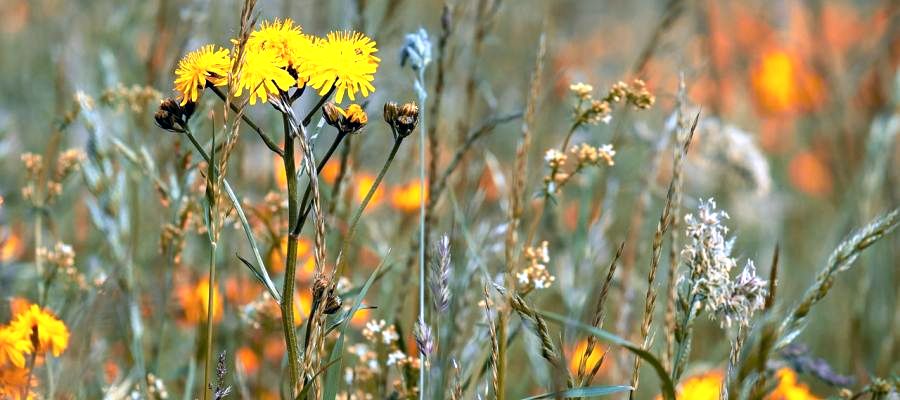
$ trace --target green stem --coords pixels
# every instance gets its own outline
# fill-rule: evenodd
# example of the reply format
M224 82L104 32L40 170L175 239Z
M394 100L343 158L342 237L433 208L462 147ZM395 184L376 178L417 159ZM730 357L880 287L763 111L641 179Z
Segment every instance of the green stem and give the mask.
M213 92L224 102L229 103L231 110L240 114L241 118L249 127L255 131L269 149L280 156L284 157L284 151L255 123L244 113L240 112L238 106L232 102L227 101L227 98L223 92L218 88L214 86L210 86Z
M396 155L404 137L397 136L387 159L375 180L373 184L370 188L363 201L357 209L352 217L349 230L343 242L341 250L339 254L339 260L336 267L335 276L341 276L342 270L346 262L346 254L352 241L361 215L373 196L376 190L379 186Z
M425 90L424 73L425 69L424 66L418 68L418 95L421 111L419 123L420 143L419 149L420 167L420 196L419 237L419 321L425 321L425 263L426 219L426 202L425 198L427 193L426 184L426 161L425 157L426 135L426 105L427 93ZM419 377L419 399L424 399L426 374L424 373L425 367L423 362Z
M284 284L282 293L283 299L281 304L282 322L288 353L288 360L291 380L290 397L292 398L299 382L298 356L299 350L293 318L293 298L296 269L297 248L299 236L289 233L287 243L287 251L285 263L285 269ZM290 134L289 118L284 114L283 119L285 143L285 150L283 159L287 180L288 202L288 221L295 221L299 213L296 173L296 163L294 151L294 137Z
M210 241L209 268L208 270L209 276L206 327L206 348L204 364L205 370L204 375L203 398L207 400L209 393L212 354L214 306L216 262L216 253L217 243L214 241ZM214 222L210 221L211 226Z
M312 186L308 184L301 202L302 215L294 226L292 234L296 235L300 234L310 212L313 207L309 198ZM348 134L338 131L337 136L324 156L318 164L316 174L319 175L331 157L338 146Z
M38 290L40 299L44 299L46 296L45 291L43 261L39 253L39 250L42 246L42 240L43 210L39 207L35 209L34 229L35 243L35 265L38 278ZM44 305L42 300L41 306Z

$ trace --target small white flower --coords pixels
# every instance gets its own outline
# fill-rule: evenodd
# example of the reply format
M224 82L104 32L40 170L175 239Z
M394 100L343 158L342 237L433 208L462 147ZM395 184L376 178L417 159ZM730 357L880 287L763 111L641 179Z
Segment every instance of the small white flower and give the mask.
M406 356L406 354L398 350L395 350L395 351L389 354L388 355L388 359L386 363L388 365L394 365L405 360Z

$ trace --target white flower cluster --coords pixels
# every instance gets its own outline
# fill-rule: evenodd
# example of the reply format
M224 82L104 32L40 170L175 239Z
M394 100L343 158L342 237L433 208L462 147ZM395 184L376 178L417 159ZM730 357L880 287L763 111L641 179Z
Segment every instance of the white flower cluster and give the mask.
M544 241L537 247L526 247L523 253L528 264L524 269L516 273L516 277L520 286L520 291L526 293L534 289L542 289L550 287L555 280L555 277L551 275L547 269L546 265L549 261L548 242Z
M727 238L728 229L722 221L729 218L725 211L717 211L715 200L700 201L697 215L689 214L685 216L687 243L682 251L682 255L690 269L691 295L700 295L703 308L720 317L720 326L729 328L735 321L742 326L748 326L753 313L764 306L767 282L758 277L753 262L748 259L743 270L735 279L731 279L731 272L737 265L737 260L731 256L733 241Z

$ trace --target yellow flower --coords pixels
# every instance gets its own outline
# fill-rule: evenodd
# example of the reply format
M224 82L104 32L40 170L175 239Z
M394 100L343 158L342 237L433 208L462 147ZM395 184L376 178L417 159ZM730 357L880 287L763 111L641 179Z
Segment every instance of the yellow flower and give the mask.
M196 102L199 97L200 89L205 89L207 82L218 87L227 83L227 75L231 66L228 50L219 48L212 45L207 45L188 54L180 60L176 71L175 90L181 93L181 106L185 105L188 101Z
M10 324L11 328L30 338L34 330L37 330L38 348L34 350L39 353L50 352L55 356L58 356L67 348L70 334L65 324L48 311L42 310L39 306L32 304L30 307L17 315Z
M335 102L341 103L346 92L351 101L355 101L355 94L360 91L364 97L376 89L371 85L380 59L373 54L377 52L376 43L361 33L346 31L328 33L326 39L318 41L317 45L312 47L315 54L303 68L309 76L308 84L319 91L321 95L325 94L335 85Z
M284 69L289 64L281 58L275 49L247 49L244 55L242 64L237 78L235 96L240 96L245 88L251 91L249 101L251 105L256 104L257 97L264 102L268 101L268 96L287 90L295 83L295 79Z
M25 366L25 355L32 353L32 345L29 336L18 330L13 329L10 327L0 328L0 368L6 368L10 364L15 367L22 368Z
M209 292L210 284L208 278L204 278L195 284L182 284L176 288L176 295L184 313L184 321L188 324L198 324L207 320L209 308ZM223 302L221 294L217 286L213 286L213 323L217 323L222 320Z
M807 386L798 382L796 373L791 368L782 368L777 371L776 376L778 380L778 385L768 398L770 400L818 400L820 398L812 394Z
M0 368L0 399L7 400L31 400L36 398L35 393L30 389L38 386L37 378L32 376L29 383L29 376L35 374L29 374L28 368ZM28 387L27 393L23 397L23 388Z
M273 23L263 22L259 29L251 34L247 42L247 48L253 51L266 50L271 50L275 51L279 59L285 62L287 67L291 69L297 76L297 86L302 88L309 76L300 68L308 63L314 51L315 38L302 33L301 27L288 18L282 21L276 19Z
M715 370L687 378L679 387L677 391L677 400L718 400L720 396L720 392L724 377L721 371ZM656 400L662 399L662 396L657 396Z

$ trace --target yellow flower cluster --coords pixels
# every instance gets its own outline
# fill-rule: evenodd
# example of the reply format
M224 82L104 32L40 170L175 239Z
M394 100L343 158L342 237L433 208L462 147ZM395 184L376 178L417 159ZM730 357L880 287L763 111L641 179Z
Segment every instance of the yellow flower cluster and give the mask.
M34 362L47 352L57 357L67 348L69 339L69 331L65 324L50 312L35 305L25 305L14 311L13 318L7 326L0 326L0 399L30 399L35 397L30 390L25 394L23 388L36 386L36 381L28 381L33 374L29 370L34 367Z
M303 33L301 27L289 19L262 23L258 29L250 34L240 56L212 45L207 45L186 55L179 63L175 73L175 90L180 93L181 105L196 101L207 85L221 86L228 85L230 73L235 96L239 96L248 90L250 104L255 104L258 99L265 103L269 96L288 91L291 87L302 88L308 84L323 96L333 91L336 103L341 103L346 95L352 102L358 93L367 96L376 89L372 84L380 59L373 54L378 51L375 42L361 33L345 31L333 32L322 38Z

